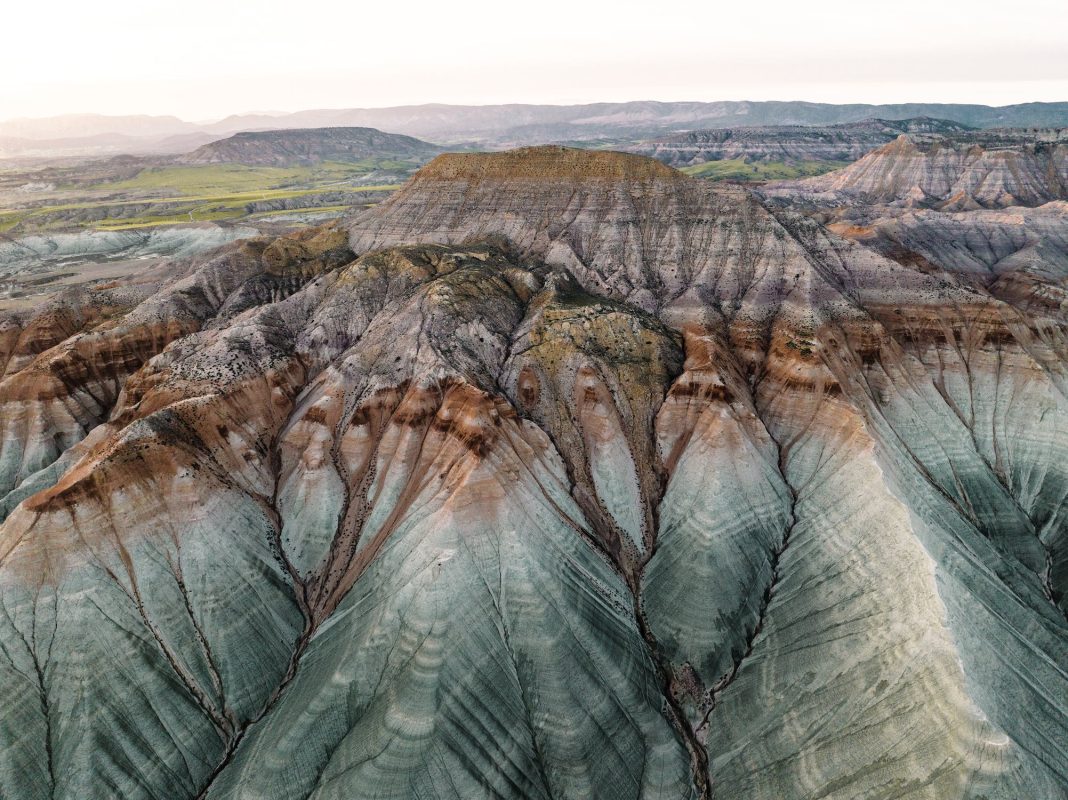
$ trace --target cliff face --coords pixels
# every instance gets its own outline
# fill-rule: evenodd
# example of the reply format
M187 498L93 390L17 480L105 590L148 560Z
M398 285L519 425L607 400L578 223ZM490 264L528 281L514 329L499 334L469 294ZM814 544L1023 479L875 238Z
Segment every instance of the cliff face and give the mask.
M740 190L716 190L649 159L615 152L586 152L561 148L534 148L484 156L446 154L437 158L388 201L358 217L350 226L352 247L358 252L414 241L454 244L482 238L504 238L521 258L544 259L567 268L586 289L649 311L689 307L698 316L721 313L721 303L709 308L700 292L711 287L721 300L743 302L754 279L752 258L772 250L773 222L754 198Z
M949 211L1016 206L1036 206L1054 200L1068 199L1068 140L1063 130L1037 134L1026 142L1006 143L1005 136L994 135L986 142L936 138L932 140L914 139L904 135L839 171L797 182L773 185L767 189L769 196L808 199L819 204L847 205L859 203L871 203L931 207Z
M488 156L441 156L386 202L337 230L245 243L194 265L109 325L12 360L25 319L0 328L10 373L1 386L22 426L4 435L11 497L0 532L0 678L7 687L0 737L0 793L18 797L190 797L739 797L1061 797L1068 791L1068 549L1064 309L1026 313L962 267L889 258L790 212L770 212L740 189L717 190L636 156L542 148ZM77 379L64 370L72 350L83 354Z
M715 160L740 160L748 162L783 162L787 163L855 161L871 150L904 134L947 134L964 132L969 128L956 122L921 117L902 120L872 119L835 125L746 127L700 130L661 137L629 147L628 151L654 158L673 167L692 166Z

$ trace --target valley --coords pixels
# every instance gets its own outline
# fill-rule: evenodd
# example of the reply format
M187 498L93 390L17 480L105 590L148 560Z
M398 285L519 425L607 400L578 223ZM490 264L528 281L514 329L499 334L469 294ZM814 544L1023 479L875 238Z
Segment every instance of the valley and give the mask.
M31 269L15 269L2 252L43 252L54 250L48 241L78 238L103 242L127 241L112 234L137 233L134 242L154 229L181 231L175 236L200 240L199 251L260 231L278 231L331 219L381 201L439 149L418 140L364 129L343 128L314 131L242 134L206 145L183 156L127 157L0 170L0 308L22 307L43 301L75 280L93 285L124 274L126 270L143 266L120 247L88 246L75 263L48 257ZM172 255L166 246L137 254L136 258ZM77 266L76 276L64 270Z

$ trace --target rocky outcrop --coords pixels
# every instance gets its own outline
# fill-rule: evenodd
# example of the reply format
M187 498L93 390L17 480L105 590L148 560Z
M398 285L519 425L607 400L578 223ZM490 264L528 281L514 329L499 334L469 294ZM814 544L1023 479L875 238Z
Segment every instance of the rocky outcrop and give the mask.
M699 316L734 314L756 279L750 258L782 234L752 196L740 190L717 191L653 160L627 154L548 147L482 155L445 154L420 171L408 185L385 202L356 218L350 226L352 247L356 253L407 242L460 243L471 239L502 238L523 258L543 259L566 268L590 291L650 311L686 306ZM718 300L712 305L701 292L712 287Z
M0 442L0 495L11 493L0 505L1 517L35 485L40 470L50 477L52 464L110 415L129 377L166 346L209 323L228 318L243 309L288 296L313 277L351 257L344 234L328 227L274 240L247 240L188 266L189 274L172 280L162 290L151 282L140 286L66 295L29 317L11 317L7 325L11 342L4 355L6 369L0 382L0 419L4 425Z
M137 258L151 256L184 257L211 250L227 243L255 235L256 229L241 226L225 227L214 225L193 225L149 230L95 231L33 235L0 240L0 276L26 270L30 271L43 263L105 258Z
M834 219L828 226L839 234L857 240L893 258L927 269L946 269L970 278L1032 318L1055 317L1064 318L1065 308L1064 284L1068 274L1068 202L1055 201L1036 208L1015 208L948 213L925 209L869 208L856 215L847 213Z
M0 676L10 687L0 728L0 785L5 796L74 797L97 789L127 797L479 797L542 798L1061 797L1068 791L1068 620L1065 605L1065 353L1049 344L1062 322L1026 315L965 272L886 257L793 212L770 212L740 189L719 190L638 156L542 148L503 154L440 157L389 200L336 230L251 242L197 266L123 316L119 328L191 314L197 325L131 371L97 425L31 477L0 532Z
M975 140L936 137L931 140L904 135L839 171L797 182L771 185L765 190L770 197L805 201L817 205L844 205L859 203L893 204L914 207L931 207L949 211L1016 206L1036 206L1050 201L1068 199L1068 131L1032 132L1026 142L1012 141L1013 137L996 132L988 138Z

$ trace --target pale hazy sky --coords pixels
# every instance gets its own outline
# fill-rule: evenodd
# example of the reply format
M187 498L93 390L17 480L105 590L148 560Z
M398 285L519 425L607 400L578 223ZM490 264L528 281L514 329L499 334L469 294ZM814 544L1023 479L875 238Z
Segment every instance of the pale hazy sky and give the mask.
M195 121L248 111L381 106L414 103L563 103L649 99L667 100L796 99L829 102L971 102L998 105L1036 100L1068 100L1068 0L1018 0L998 2L951 0L784 0L756 1L665 0L641 2L442 0L435 2L308 0L113 0L7 1L0 11L0 119L79 112L173 114Z

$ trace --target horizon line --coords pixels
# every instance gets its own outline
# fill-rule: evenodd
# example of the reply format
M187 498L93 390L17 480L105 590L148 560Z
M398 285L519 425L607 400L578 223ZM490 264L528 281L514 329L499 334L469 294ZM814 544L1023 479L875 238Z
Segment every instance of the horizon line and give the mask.
M173 119L192 125L211 125L236 117L260 116L281 118L301 113L342 111L385 111L398 109L435 107L454 108L532 107L568 108L586 106L647 104L680 105L684 104L709 105L718 103L755 104L800 104L836 107L863 106L880 107L918 105L953 106L1000 109L1034 105L1057 105L1068 104L1068 100L1033 100L997 105L949 101L926 101L920 100L892 102L829 102L799 99L781 100L720 99L712 100L660 100L646 99L615 101L610 100L569 103L510 102L502 103L462 103L428 102L378 106L326 106L299 108L295 110L245 111L197 120L167 113L155 114L141 112L109 113L90 111L76 111L37 116L14 116L0 119L0 124L25 121L39 121L78 117L94 117L108 119L130 118Z

